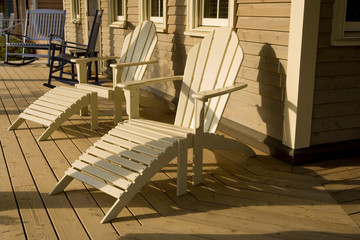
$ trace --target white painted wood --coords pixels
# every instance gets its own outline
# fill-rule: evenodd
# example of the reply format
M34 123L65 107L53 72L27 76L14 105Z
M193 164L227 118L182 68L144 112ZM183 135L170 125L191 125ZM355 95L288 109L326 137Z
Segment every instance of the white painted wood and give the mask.
M48 102L42 100L42 96L41 98L37 100L32 104L48 108L52 110L64 111L68 108L67 106L63 106L56 104Z
M187 190L187 163L188 155L187 153L188 149L185 145L184 147L184 141L179 141L178 145L177 164L177 196L180 196L185 194Z
M103 150L98 148L91 148L86 152L88 153L98 157L100 157L125 167L135 172L140 173L145 169L146 165L141 164L137 162L132 161L131 159L127 159L109 152Z
M48 127L43 133L38 140L39 141L47 139L56 129L72 115L91 104L92 114L91 125L92 129L96 129L98 126L98 120L97 97L96 93L88 92L71 88L62 87L58 87L45 94L24 110L24 112L19 115L19 119L14 122L9 128L9 130L14 130L18 128L23 121L18 120L21 119L28 120L42 124Z
M113 128L115 129L110 130L109 133L109 134L117 136L121 136L122 138L127 139L135 143L141 144L147 146L164 151L165 151L168 145L162 143L157 141L154 141L148 138L140 136L130 132L128 132L124 130L123 131Z
M92 156L88 154L85 154L79 157L80 160L84 161L99 167L104 168L104 169L123 177L131 181L134 181L138 175L137 173L133 172L114 164L112 164L108 162Z
M46 126L50 126L53 122L54 121L47 120L36 116L25 114L27 113L22 113L19 115L19 119L20 118L27 120L28 120L39 123ZM12 127L8 128L14 130L14 128Z
M111 196L116 197L114 198L119 198L123 192L123 191L119 189L114 187L107 184L102 181L96 179L80 172L74 169L70 168L64 173L67 175L73 178L75 178L81 180L81 181L90 185L106 193Z
M133 143L129 141L122 139L119 137L115 137L109 134L100 139L102 139L104 141L111 143L115 145L119 145L120 146L128 149L134 151L148 155L153 157L157 157L161 152L161 151L151 148L140 145L136 143Z
M132 181L126 188L121 187L124 192L118 196L115 202L101 222L106 222L116 217L121 210L131 199L151 178L158 171L176 157L178 158L177 196L185 194L187 189L187 150L193 146L193 172L193 183L198 184L202 182L203 148L212 148L229 149L241 152L250 157L255 155L254 151L246 145L233 140L226 139L222 136L211 133L207 133L208 129L203 128L209 120L208 128L216 129L230 92L244 88L246 84L234 84L243 56L236 34L227 28L223 28L208 35L201 43L190 50L184 76L136 81L132 81L128 83L118 83L116 87L124 89L127 107L138 109L138 96L139 86L166 81L183 79L175 125L148 120L138 119L137 113L130 109L130 119L119 124L87 150L87 153L80 156L80 160L89 163L92 167L78 161L73 166L84 169L102 168L112 173L101 172L93 177L87 175L83 176L76 172L70 172L71 176L100 189L104 188L111 197L117 194L102 185L96 186L91 184L99 184L97 178L103 179L107 187L112 187L111 179L113 174L120 176ZM65 184L60 182L60 187L54 189L62 189ZM128 68L126 74L132 74ZM134 36L139 33L135 31ZM129 43L135 41L131 39ZM100 176L105 173L104 177Z
M108 174L108 172L103 170L99 168L94 167L81 161L77 160L71 166L77 170L80 170L93 175L110 183L122 189L122 190L126 190L127 188L131 183L123 178L115 176L115 175Z
M35 116L45 119L45 120L54 121L58 116L47 114L43 112L38 111L28 108L24 110L24 114L25 112L26 114Z
M310 2L303 0L299 0L291 4L290 34L289 39L288 63L284 112L283 136L282 143L287 146L293 149L298 149L310 146L313 100L316 60L318 34L318 30L320 10L320 0Z
M60 111L53 109L42 106L40 105L32 104L27 108L31 109L36 110L46 113L48 113L54 115L58 115L62 113L62 111Z
M79 84L76 85L77 88L97 92L99 97L103 97L114 101L114 119L115 125L122 120L122 104L123 100L122 93L120 93L121 89L117 89L116 87L118 83L142 79L148 63L149 65L158 62L150 59L157 43L157 37L154 23L150 21L144 21L137 26L134 30L126 36L123 45L121 55L120 57L99 57L74 60L78 73ZM117 64L111 64L110 66L113 70L113 88L108 88L99 86L89 85L87 83L87 63L91 61L109 60L110 59L115 59L119 61ZM127 107L133 110L128 114L132 117L138 117L139 108L134 107L138 104L134 104L133 108ZM138 98L138 90L132 90L132 94L128 97L133 99Z
M149 165L155 159L150 157L149 157L126 149L119 146L116 146L103 141L97 141L99 142L95 142L94 145L95 146L102 149L121 155L121 156L129 158L138 162L145 163L143 164Z

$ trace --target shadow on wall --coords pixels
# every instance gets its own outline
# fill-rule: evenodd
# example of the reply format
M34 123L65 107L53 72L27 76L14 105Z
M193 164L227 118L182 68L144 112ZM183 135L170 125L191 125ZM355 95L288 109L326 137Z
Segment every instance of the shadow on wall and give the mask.
M264 44L259 53L260 57L258 68L259 72L258 71L257 81L259 84L259 94L261 98L261 105L256 105L258 114L263 122L266 126L264 143L271 145L277 140L281 143L282 139L283 131L284 111L285 87L286 75L285 70L273 47L269 43Z

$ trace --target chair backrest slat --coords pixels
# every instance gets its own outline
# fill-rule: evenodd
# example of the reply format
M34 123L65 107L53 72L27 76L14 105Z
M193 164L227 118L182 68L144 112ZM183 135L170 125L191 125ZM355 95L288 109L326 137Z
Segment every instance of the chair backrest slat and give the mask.
M205 37L200 44L192 48L189 53L185 69L184 78L179 98L178 110L176 115L175 124L181 126L194 128L195 123L194 114L194 100L191 96L196 92L216 89L233 85L236 79L243 58L243 54L237 35L229 28L224 27L217 30ZM205 110L205 116L204 131L209 132L215 132L229 97L229 93L222 96L211 99L206 103Z
M59 40L63 39L64 35L65 15L65 11L49 9L36 9L34 10L28 10L27 12L25 30L24 35L28 38L32 40L48 40L51 34L56 35L55 40Z
M93 23L90 34L89 39L89 40L86 52L85 57L93 57L94 55L97 40L102 18L103 14L103 10L96 10Z
M136 27L134 31L126 36L123 46L120 61L120 63L133 62L138 62L150 60L156 44L157 40L156 29L154 23L150 21L144 21ZM142 78L146 69L146 65L142 65L138 66L135 66L123 68L122 72L121 81L124 82L143 79Z

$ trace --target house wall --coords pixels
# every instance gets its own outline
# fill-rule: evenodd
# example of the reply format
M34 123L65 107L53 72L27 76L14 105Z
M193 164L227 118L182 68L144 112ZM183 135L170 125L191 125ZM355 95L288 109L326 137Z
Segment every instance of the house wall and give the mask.
M63 10L63 1L61 0L50 0L52 1L44 0L38 0L37 7L39 9L52 9Z
M244 61L237 80L246 82L249 86L242 91L232 94L225 112L223 124L235 129L241 125L277 139L281 141L282 137L284 98L284 89L286 78L286 72L291 0L237 0L236 17L236 30L245 53ZM183 74L187 54L192 46L202 40L202 38L186 35L186 0L168 0L168 8L167 31L158 33L158 43L153 58L158 59L159 63L149 66L145 74L145 78ZM127 11L128 29L108 27L108 0L100 0L100 6L104 11L102 26L102 55L119 55L121 50L124 37L138 22L138 0L127 0ZM146 88L151 92L168 101L170 107L175 108L180 83L165 83ZM67 13L67 40L81 42L84 29L70 22L70 0L64 0ZM83 13L85 4L82 0L81 8Z
M65 31L66 35L65 37L67 41L75 42L77 43L84 44L87 42L86 33L86 26L85 22L86 20L85 15L86 9L86 5L85 1L81 1L80 5L81 13L81 19L80 23L74 23L72 22L71 11L71 1L69 0L64 0L64 2L63 6L66 11L65 26Z
M233 122L223 121L229 125L233 124L235 130L237 124L239 124L279 140L282 139L284 99L284 90L286 78L290 15L291 1L279 0L272 1L238 0L237 19L236 29L240 39L240 43L245 53L244 61L240 70L239 80L247 83L248 87L241 91L233 93L224 114L224 118Z
M330 42L330 36L332 27L333 5L335 0L322 0L319 33L315 86L313 116L311 142L312 145L356 139L360 139L360 56L356 53L360 52L360 47L356 46L332 46Z

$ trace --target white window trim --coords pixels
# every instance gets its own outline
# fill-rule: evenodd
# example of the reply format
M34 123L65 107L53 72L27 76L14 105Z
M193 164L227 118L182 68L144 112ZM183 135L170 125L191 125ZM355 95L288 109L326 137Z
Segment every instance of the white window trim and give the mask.
M71 19L72 23L75 23L76 24L81 22L81 7L80 0L71 0ZM78 14L74 11L76 10L75 4L77 4L77 7L79 12Z
M163 17L150 17L150 9L148 5L148 0L139 0L139 18L140 22L147 20L150 20L154 22L156 27L156 31L159 32L166 32L167 30L167 0L163 0Z
M235 27L235 18L236 0L229 0L228 14L229 18L227 20L219 19L206 19L201 25L200 13L200 4L199 0L187 0L187 29L184 35L199 36L205 36L208 32L217 28L221 26L227 26L233 28Z
M126 2L128 1L124 0L123 1L123 16L117 16L115 13L115 1L117 0L108 0L108 6L109 12L108 16L109 16L108 20L109 24L108 25L109 27L120 28L124 28L126 25L127 17L126 6L127 6Z
M335 0L334 5L334 11L332 23L331 42L332 45L337 46L356 46L360 45L360 37L345 37L344 35L345 29L349 30L349 28L355 29L354 28L360 32L360 21L359 24L352 25L346 24L345 20L346 6L347 1L345 0Z

